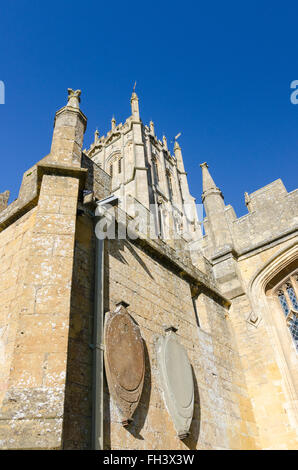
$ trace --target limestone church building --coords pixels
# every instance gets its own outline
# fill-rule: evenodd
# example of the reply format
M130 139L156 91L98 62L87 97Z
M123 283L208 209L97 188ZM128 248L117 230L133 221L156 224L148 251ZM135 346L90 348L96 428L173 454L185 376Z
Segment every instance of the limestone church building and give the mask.
M280 179L245 196L247 213L239 219L212 178L212 169L202 162L202 200L206 217L199 221L195 200L190 193L181 149L178 138L171 153L165 135L160 141L155 132L154 123L144 124L140 117L138 97L134 91L131 97L131 114L122 125L112 119L110 130L105 137L96 131L90 148L83 150L83 140L87 119L80 108L80 90L69 89L67 105L56 112L50 152L24 174L17 199L8 205L9 191L0 194L0 449L212 449L298 449L298 247L297 243L298 190L288 193Z

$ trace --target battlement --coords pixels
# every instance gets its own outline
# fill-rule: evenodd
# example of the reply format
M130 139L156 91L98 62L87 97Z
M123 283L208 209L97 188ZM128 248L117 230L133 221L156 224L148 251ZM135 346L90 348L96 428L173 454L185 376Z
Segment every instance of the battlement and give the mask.
M248 195L246 193L246 204L248 209L248 213L238 219L232 207L228 205L225 209L226 218L228 222L236 251L239 252L246 251L258 245L263 244L284 235L289 232L294 231L298 226L298 189L288 193L281 179L278 179Z
M208 165L205 163L201 165L203 173L203 200L207 216L204 221L207 238L204 244L204 252L212 257L222 252L223 247L230 247L236 254L240 255L256 248L270 243L294 232L298 225L298 190L288 193L281 179L276 180L250 194L245 193L245 203L249 212L238 219L232 205L225 206L222 193L213 180L208 170Z
M284 198L287 193L286 189L281 179L278 179L267 185L257 190L251 194L245 193L245 201L249 212L253 212L255 210L263 210L264 206L271 205L277 200Z

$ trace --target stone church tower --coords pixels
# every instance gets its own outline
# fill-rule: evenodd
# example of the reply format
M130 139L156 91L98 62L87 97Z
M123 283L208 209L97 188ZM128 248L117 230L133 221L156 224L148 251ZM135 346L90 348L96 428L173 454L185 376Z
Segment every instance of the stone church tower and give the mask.
M298 379L297 368L298 308L298 252L297 245L298 191L287 192L280 179L244 197L249 212L239 219L231 206L225 204L222 192L215 184L206 163L202 163L203 189L202 199L206 215L203 224L198 219L195 201L190 194L180 145L175 139L173 155L169 150L166 137L157 139L152 121L148 126L141 121L137 94L133 92L131 99L131 114L124 124L117 124L114 117L106 137L95 132L94 141L88 150L82 150L87 119L80 108L80 90L68 89L68 103L55 114L51 152L24 174L18 198L8 205L9 192L1 194L0 217L0 449L298 449Z

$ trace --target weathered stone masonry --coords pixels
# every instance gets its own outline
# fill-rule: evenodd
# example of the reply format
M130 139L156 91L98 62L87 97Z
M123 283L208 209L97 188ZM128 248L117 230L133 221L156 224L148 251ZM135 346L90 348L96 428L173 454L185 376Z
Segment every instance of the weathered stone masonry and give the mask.
M121 418L104 380L104 449L297 449L297 353L275 293L275 287L297 267L297 191L288 194L279 180L245 197L249 214L238 220L231 206L225 206L221 192L214 183L206 164L202 164L203 178L203 200L207 216L204 222L206 234L202 236L198 219L184 210L182 202L187 201L191 208L194 201L189 192L180 146L176 140L174 157L168 150L166 138L161 141L156 138L153 123L145 127L140 120L137 95L132 96L132 114L122 126L113 121L111 130L106 137L96 135L89 150L82 152L86 118L79 107L80 91L69 90L68 104L56 113L51 153L24 174L18 199L6 207L8 194L3 194L0 218L0 449L89 449L91 444L92 408L92 347L94 306L95 252L94 207L96 202L115 192L119 198L119 211L126 211L122 203L129 196L148 210L152 201L157 203L156 224L159 237L153 240L138 231L138 239L110 240L105 242L104 293L104 311L113 311L118 301L129 303L128 311L140 328L145 350L145 376L143 392L132 423L125 429L121 424ZM189 436L182 441L178 438L164 401L156 357L156 340L168 325L178 328L177 337L186 350L193 372L195 394L194 413ZM165 214L166 208L173 208L173 226L181 238L168 241L162 237L169 220ZM134 213L127 209L126 222L133 220ZM179 230L184 219L187 233Z

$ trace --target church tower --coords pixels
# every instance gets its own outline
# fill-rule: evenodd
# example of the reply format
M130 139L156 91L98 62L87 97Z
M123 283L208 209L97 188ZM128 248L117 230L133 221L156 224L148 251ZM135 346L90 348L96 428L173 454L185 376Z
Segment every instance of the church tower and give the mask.
M222 193L213 180L206 163L202 163L203 199L206 215L202 237L194 199L190 193L180 145L176 135L173 154L166 136L157 137L153 120L147 126L141 121L138 97L134 90L131 97L131 114L122 125L113 115L109 132L104 136L96 129L93 142L88 150L81 150L87 119L80 109L80 90L68 89L68 104L56 112L50 153L25 172L17 199L7 205L9 192L0 195L0 449L87 449L124 450L267 449L298 449L298 234L298 190L288 192L280 179L245 196L248 212L238 219L231 205L225 205ZM123 237L105 236L98 229L101 223L126 228L138 219L139 214L153 220L153 234L137 226ZM106 206L113 201L111 218Z
M173 239L183 237L188 244L201 238L201 230L196 209L195 200L190 194L180 146L176 139L174 146L174 155L169 151L166 135L160 141L155 134L154 122L150 122L149 126L143 124L140 117L139 104L139 99L134 90L131 97L131 114L124 123L116 125L116 121L112 120L112 128L105 137L95 138L94 142L85 153L112 177L112 193L119 197L119 206L134 215L137 207L140 211L144 210L153 217L156 236L173 241Z

